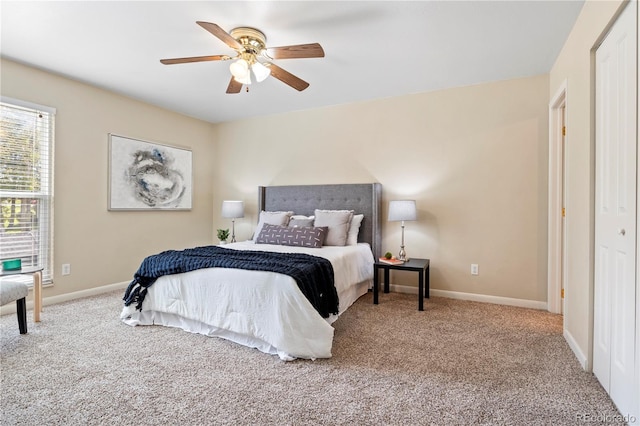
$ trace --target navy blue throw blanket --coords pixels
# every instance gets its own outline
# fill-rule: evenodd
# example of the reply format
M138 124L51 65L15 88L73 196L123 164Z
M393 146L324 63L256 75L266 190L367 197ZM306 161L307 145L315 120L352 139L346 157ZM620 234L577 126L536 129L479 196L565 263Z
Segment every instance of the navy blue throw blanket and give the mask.
M334 282L334 273L332 265L327 259L302 253L283 253L227 249L219 246L203 246L180 251L170 250L145 258L135 274L134 278L127 288L124 296L125 306L136 303L136 309L140 311L148 289L159 276L182 273L204 268L219 267L276 272L291 276L296 282L299 288L324 319L338 312L338 297Z

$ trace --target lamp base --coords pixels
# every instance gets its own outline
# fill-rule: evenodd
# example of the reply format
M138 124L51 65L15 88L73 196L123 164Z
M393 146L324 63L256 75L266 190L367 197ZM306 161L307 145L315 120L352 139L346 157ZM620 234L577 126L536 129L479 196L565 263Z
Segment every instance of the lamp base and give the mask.
M403 246L402 245L399 253L397 259L401 261L408 261L409 259L406 254L406 252Z
M235 233L235 221L236 220L232 219L232 234L231 243L235 243L236 242Z
M402 237L401 242L401 248L398 256L398 260L405 262L409 260L408 259L406 255L404 241L404 221L403 219L401 226L401 233Z

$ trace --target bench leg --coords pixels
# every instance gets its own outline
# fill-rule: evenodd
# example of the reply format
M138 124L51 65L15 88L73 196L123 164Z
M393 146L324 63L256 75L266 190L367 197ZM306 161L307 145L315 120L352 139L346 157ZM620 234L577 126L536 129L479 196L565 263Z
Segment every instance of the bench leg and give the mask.
M17 313L18 318L18 322L20 334L27 334L27 315L26 302L26 298L21 298L16 301Z
M42 271L36 271L34 274L34 287L33 291L34 301L34 313L33 311L34 318L34 322L40 322L40 314L42 311Z

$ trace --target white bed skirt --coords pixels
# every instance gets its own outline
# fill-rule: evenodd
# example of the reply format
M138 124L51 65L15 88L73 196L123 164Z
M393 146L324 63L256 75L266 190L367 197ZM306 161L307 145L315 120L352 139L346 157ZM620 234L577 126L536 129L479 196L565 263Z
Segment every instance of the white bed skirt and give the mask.
M282 360L289 361L299 358L315 359L320 358L330 358L333 338L333 327L331 333L324 336L317 336L316 343L311 349L315 356L294 356L279 349L265 341L258 338L209 325L200 321L190 319L171 313L145 310L134 314L122 321L131 326L142 325L159 325L178 328L188 332L200 334L205 336L222 338L244 346L257 349L265 354L276 355ZM324 320L331 325L342 313L361 296L367 293L372 284L371 280L351 287L341 300L341 311L339 315L334 315ZM126 311L132 311L131 307L126 307ZM348 306L343 307L343 303Z
M345 254L335 248L323 249L322 255L332 262L339 299L339 314L324 319L315 309L302 293L293 279L289 276L271 272L220 268L210 268L161 277L149 288L143 303L143 311L136 311L134 305L124 308L120 316L127 325L161 325L180 328L186 331L221 338L271 354L278 355L282 360L327 358L331 356L334 329L330 324L372 286L373 259L369 246L364 243L346 250L352 253ZM233 249L263 249L252 243L235 243ZM278 246L274 251L284 250Z

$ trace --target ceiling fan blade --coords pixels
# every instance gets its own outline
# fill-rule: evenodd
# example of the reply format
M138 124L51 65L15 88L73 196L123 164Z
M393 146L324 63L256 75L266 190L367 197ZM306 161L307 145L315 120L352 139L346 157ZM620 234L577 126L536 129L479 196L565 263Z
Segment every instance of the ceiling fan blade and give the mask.
M228 60L232 58L226 55L213 55L211 56L187 57L183 58L163 59L160 60L161 63L167 65L185 63L195 62L212 61L219 61Z
M325 56L323 49L319 43L313 43L309 44L295 45L270 48L267 49L267 53L271 58L276 59L310 58L323 57Z
M310 84L303 80L283 69L272 63L269 63L268 66L271 71L272 76L290 86L299 91L305 90Z
M202 21L195 22L202 27L221 40L230 47L236 50L241 50L242 46L240 43L224 30L216 24Z
M236 81L234 77L231 77L226 93L229 94L233 94L238 93L241 91L243 84L239 82Z

